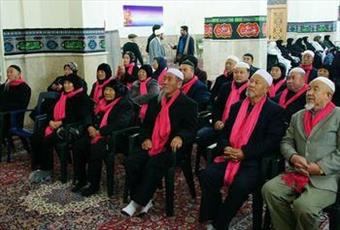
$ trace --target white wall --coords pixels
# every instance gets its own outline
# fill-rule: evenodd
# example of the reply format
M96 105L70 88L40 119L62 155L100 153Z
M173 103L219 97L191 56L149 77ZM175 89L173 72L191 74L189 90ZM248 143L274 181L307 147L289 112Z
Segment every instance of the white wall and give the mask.
M147 27L123 27L123 5L128 5L163 6L163 20L165 33L169 35L179 35L180 25L189 25L189 33L194 34L204 34L204 18L214 16L234 16L257 15L266 15L266 0L227 0L195 1L191 0L153 1L143 0L135 1L115 1L93 0L88 0L83 2L84 26L93 27L102 26L105 20L106 26L106 30L114 30L118 29L121 37L127 37L128 34L132 32L140 36L148 36L151 32L151 26Z

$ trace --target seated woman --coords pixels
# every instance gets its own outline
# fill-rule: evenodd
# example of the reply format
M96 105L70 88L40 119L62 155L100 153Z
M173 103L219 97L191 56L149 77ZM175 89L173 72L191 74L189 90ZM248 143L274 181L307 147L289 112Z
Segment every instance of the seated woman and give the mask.
M96 104L103 98L103 88L113 79L112 76L112 71L110 65L109 65L105 63L101 63L97 68L97 72L96 77L97 75L97 80L93 85L91 90L90 97Z
M116 76L118 80L128 87L129 89L132 87L132 83L138 79L138 68L135 64L135 56L133 52L127 51L123 56L123 66L118 66L117 76Z
M102 162L107 152L107 146L106 137L112 133L113 131L125 128L129 126L133 118L133 107L127 95L127 90L125 86L115 81L111 81L105 86L103 94L104 96L96 107L92 116L92 120L88 125L87 132L75 144L73 150L75 175L76 177L77 183L72 190L74 192L78 192L82 191L82 196L89 196L94 194L99 190L102 167ZM88 180L90 182L90 186L83 190L82 189L87 183ZM86 174L86 157L88 162L88 170Z
M143 122L145 115L148 105L148 103L152 97L159 94L159 87L158 82L154 79L151 78L152 71L152 67L149 65L142 65L138 72L138 81L135 81L132 86L131 93L131 97L133 101L137 104L141 106L139 113L139 117Z
M273 79L273 83L269 90L268 96L271 98L273 98L280 93L286 88L286 68L284 64L280 63L276 64L274 64L271 68L270 73Z
M64 184L67 180L67 166L68 146L74 142L80 136L85 125L89 122L91 110L90 104L90 100L86 93L82 87L82 83L80 78L72 74L64 78L63 83L63 91L54 106L53 113L48 115L48 125L38 132L33 134L32 141L32 169L37 170L31 173L30 178L32 182L40 182L51 176L53 168L53 149L54 147L60 158L61 164L61 180Z
M157 57L153 59L152 66L154 70L155 70L152 75L152 78L158 81L158 84L161 85L163 84L163 79L166 74L167 70L167 61L162 57Z
M63 76L59 76L48 86L47 91L62 92L63 90L63 81L65 76L68 76L72 74L79 76L77 75L78 69L78 65L74 62L69 62L64 65L64 74ZM83 86L85 93L87 90L87 84L80 76L82 83L82 88Z
M7 69L7 78L6 82L0 85L0 112L5 112L26 109L29 103L31 95L31 89L25 81L24 81L20 67L16 65L10 65ZM9 119L9 115L4 117L3 129L2 132L3 132L3 136L7 137L8 135L9 123L10 125ZM20 127L23 125L24 116L19 116L17 121Z

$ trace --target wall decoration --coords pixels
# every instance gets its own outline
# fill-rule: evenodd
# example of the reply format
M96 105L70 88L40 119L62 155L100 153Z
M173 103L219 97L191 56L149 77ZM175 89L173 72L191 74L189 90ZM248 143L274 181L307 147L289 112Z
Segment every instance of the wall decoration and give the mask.
M25 54L36 53L80 53L101 52L105 52L105 32L104 28L58 28L54 29L7 29L3 30L4 44L5 55Z
M336 21L324 21L322 22L288 22L288 32L303 33L311 33L330 32L335 32L336 30L337 24L336 26Z
M217 17L205 18L204 33L204 38L209 39L257 39L266 37L266 16L242 16L240 17Z
M143 6L127 5L123 5L124 25L125 27L134 26L152 26L155 24L163 25L163 7L161 6Z

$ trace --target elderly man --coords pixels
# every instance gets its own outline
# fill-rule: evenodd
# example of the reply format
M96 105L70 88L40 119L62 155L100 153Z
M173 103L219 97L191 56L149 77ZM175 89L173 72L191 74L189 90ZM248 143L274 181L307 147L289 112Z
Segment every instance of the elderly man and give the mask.
M226 61L225 64L225 68L224 73L219 76L215 79L215 82L212 89L211 90L212 95L211 96L211 100L214 101L219 93L220 89L220 88L224 83L231 82L233 79L233 70L236 65L239 61L239 58L233 55L229 55L231 56L228 56Z
M287 88L278 95L273 99L276 102L285 109L285 122L288 128L291 117L294 113L304 108L305 102L305 96L307 89L308 91L308 86L305 82L305 72L301 67L296 67L291 69L288 75L286 82Z
M183 73L184 77L184 81L182 87L182 92L192 99L197 102L199 111L205 110L209 102L210 97L210 93L207 87L204 83L200 81L196 75L194 75L195 68L194 64L190 61L188 60L183 61L180 66L180 71Z
M305 74L305 82L308 83L310 82L317 77L317 69L313 67L314 57L315 56L314 52L310 50L307 50L302 53L302 58L300 66L306 73Z
M230 110L228 121L225 128L224 139L218 145L218 151L223 154L215 158L214 163L201 172L200 179L202 191L202 197L200 209L200 222L210 222L209 228L214 228L224 230L228 228L230 222L244 202L247 200L249 194L255 190L259 184L260 176L260 160L266 155L278 150L280 141L284 133L284 127L282 118L283 110L281 107L266 97L268 90L272 83L272 77L264 70L257 70L250 79L247 91L247 98L233 105ZM221 198L220 188L225 185L228 190L228 194L222 203Z
M146 213L152 205L151 199L167 169L168 164L171 154L176 151L177 159L182 159L187 152L185 150L187 145L191 145L195 137L197 129L197 104L180 91L184 77L182 73L178 69L170 68L164 78L163 96L159 98L157 96L150 100L144 121L142 124L140 133L141 147L141 151L128 157L125 164L127 179L130 191L131 201L122 211L126 215L131 216L138 213Z
M290 125L281 143L281 152L286 159L290 164L286 172L267 182L262 189L263 196L271 214L273 227L278 230L295 229L301 230L306 229L310 230L319 229L319 213L326 207L335 202L340 169L340 118L340 109L331 102L335 89L334 84L328 79L324 77L318 77L311 82L309 90L307 92L305 109L300 111L293 115Z

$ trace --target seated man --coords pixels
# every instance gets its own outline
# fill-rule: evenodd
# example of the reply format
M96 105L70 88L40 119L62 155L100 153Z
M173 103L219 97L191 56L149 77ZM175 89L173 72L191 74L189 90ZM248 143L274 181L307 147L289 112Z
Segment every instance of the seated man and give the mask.
M215 158L214 163L209 166L201 172L200 179L202 193L202 197L200 209L200 222L211 222L207 227L222 230L228 229L230 222L244 202L248 199L248 195L256 189L260 181L260 164L263 157L278 150L280 141L284 133L284 127L282 119L283 109L278 105L266 97L266 95L272 82L272 77L264 70L257 70L250 79L247 91L247 98L235 104L231 108L229 117L225 128L224 139L218 145L218 152L223 154ZM222 204L220 188L224 186L228 187L228 194Z
M281 143L281 152L290 165L286 172L267 182L262 189L262 193L271 215L273 227L278 230L295 229L319 229L320 220L319 215L324 208L335 202L340 169L340 154L339 150L340 144L340 109L331 102L335 89L334 84L328 79L324 77L319 77L310 82L310 88L307 92L305 109L300 111L293 115L287 132Z
M182 92L186 95L198 103L198 110L201 111L206 110L207 106L209 103L210 97L210 93L206 85L201 81L200 81L196 75L194 75L195 68L193 63L189 60L185 60L185 61L181 63L180 68L184 76L184 79L182 87Z
M308 91L308 86L305 82L304 75L305 77L305 72L301 67L296 67L291 69L288 75L286 82L287 88L274 98L272 99L285 109L285 122L288 128L291 116L295 113L303 108L305 103L305 96L307 89Z
M310 82L317 77L317 69L313 67L314 57L315 55L313 51L309 50L307 50L302 53L302 54L300 67L306 72L305 77L305 82L308 83Z
M164 86L162 90L165 93L160 97L156 96L150 100L144 121L142 124L140 133L141 147L141 151L128 157L125 164L127 180L130 192L131 202L121 211L130 217L136 213L146 213L152 205L151 199L161 180L167 171L171 155L176 151L176 158L180 160L184 158L186 154L191 154L185 150L192 146L191 145L194 140L197 129L197 104L180 91L184 77L178 69L170 68L164 78Z
M254 66L253 65L254 61L254 57L251 53L248 53L244 54L242 58L243 60L243 62L247 63L250 67L250 76L251 76L260 68L258 68Z

